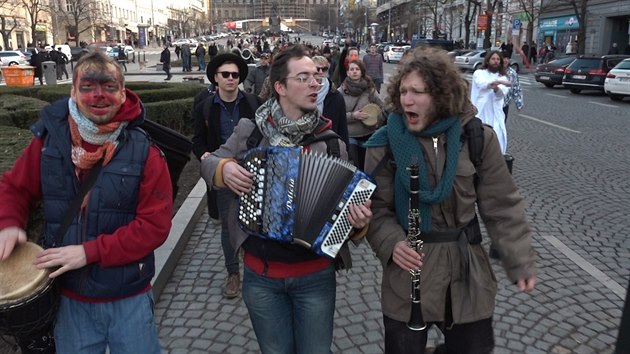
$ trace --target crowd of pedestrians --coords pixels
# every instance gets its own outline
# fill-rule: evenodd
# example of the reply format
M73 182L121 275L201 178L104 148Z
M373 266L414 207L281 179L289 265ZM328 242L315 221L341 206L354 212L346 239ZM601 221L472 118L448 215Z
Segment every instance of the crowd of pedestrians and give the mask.
M224 298L243 297L262 353L329 353L332 345L337 271L352 268L350 249L345 243L334 260L303 246L255 236L235 225L239 197L255 188L253 174L237 163L251 147L296 147L345 160L371 175L378 186L370 201L348 207L351 242L368 242L382 266L381 302L386 354L425 353L428 327L434 326L444 334L443 351L450 353L492 353L494 345L493 318L497 284L481 239L489 236L509 278L520 291L532 292L536 285L536 258L524 203L505 160L508 153L506 122L511 102L520 111L525 104L517 73L509 67L510 51L490 51L469 85L444 51L421 47L406 55L384 87L383 58L371 44L362 60L357 46L349 37L342 51L336 46L319 47L279 38L272 51L265 41L229 43L240 51L250 48L259 61L253 69L239 53L218 51L214 42L193 51L185 44L175 50L185 72L191 71L193 53L211 84L196 95L192 106L193 152L201 164L200 173L207 185L209 214L220 226L226 278L222 291ZM60 352L103 352L108 345L112 352L160 352L152 311L150 283L154 266L151 252L167 238L173 193L166 185L165 160L138 127L145 117L139 97L124 87L124 68L98 51L82 58L75 69L70 98L49 105L33 129L36 136L13 168L0 181L4 208L0 208L0 260L6 259L27 237L22 229L29 205L43 198L47 223L45 249L35 261L39 268L59 267L51 275L62 280L61 304L57 323L43 329L50 338L38 352L53 353L55 344ZM95 219L71 219L70 228L56 240L62 213L74 198L85 199L78 208ZM102 168L104 172L87 197L77 196L77 188ZM171 80L171 53L167 42L159 58L167 79ZM415 305L424 326L420 331L409 324ZM23 354L30 354L27 338L20 338ZM538 55L533 44L523 52ZM487 236L481 234L480 222L484 222ZM420 249L411 241L420 238ZM108 326L99 326L105 315ZM411 304L415 294L420 304Z

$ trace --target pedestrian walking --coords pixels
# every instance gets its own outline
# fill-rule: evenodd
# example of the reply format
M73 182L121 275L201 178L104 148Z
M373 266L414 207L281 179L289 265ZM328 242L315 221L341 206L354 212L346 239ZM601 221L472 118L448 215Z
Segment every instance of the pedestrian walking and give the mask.
M239 228L234 228L235 232L230 234L236 249L244 249L243 300L247 307L261 353L327 353L331 351L336 290L335 266L348 269L351 265L348 247L344 245L334 261L297 244L289 244L249 235ZM270 72L270 80L274 89L274 95L257 110L255 120L241 119L230 137L225 144L201 162L202 176L211 188L227 188L239 195L252 188L252 175L236 162L247 150L247 142L257 128L262 135L259 146L302 146L309 151L323 154L328 153L328 144L337 144L339 158L346 159L347 155L344 143L332 131L329 140L308 143L308 137L329 130L330 122L322 117L316 108L315 97L320 89L321 79L313 62L300 44L283 49L274 59ZM362 233L371 219L370 202L363 204L350 206L350 224ZM231 212L236 212L236 205L232 204ZM273 210L274 215L279 215L280 210Z
M510 66L511 62L510 57L504 56L504 66L506 69L506 75L508 79L511 83L507 94L504 99L503 110L505 119L505 123L507 123L510 102L514 102L519 113L523 108L524 104L523 93L520 86L519 76L515 69Z
M195 54L197 58L198 64L199 66L198 71L205 71L206 66L205 62L205 58L206 50L203 45L203 43L199 43L195 51Z
M62 47L57 47L56 67L57 72L58 80L62 80L64 73L67 80L68 79L69 79L68 71L67 70L66 65L69 61L69 60L66 54L62 52Z
M207 76L216 90L213 94L204 89L199 95L207 96L202 100L196 98L197 103L193 108L193 153L202 162L228 140L238 122L242 119L250 120L254 118L256 110L262 101L258 100L256 96L243 91L238 88L248 74L248 67L244 60L238 55L231 53L224 53L215 57L207 66ZM218 212L221 223L221 241L227 274L226 280L223 288L223 295L227 298L236 298L240 293L241 281L238 256L230 241L229 208L236 195L228 189L215 190L209 184L208 191L216 194L208 198L208 208L210 213L218 208Z
M119 64L124 68L124 71L126 74L127 70L127 65L126 67L127 60L127 56L122 46L118 46L117 59Z
M213 41L211 41L208 47L208 51L209 59L211 62L218 53L218 49L216 43Z
M374 84L366 74L366 69L362 61L358 60L351 60L348 65L347 76L341 85L338 90L343 96L345 104L346 119L348 124L348 131L350 143L348 148L350 160L360 169L364 169L365 153L365 149L363 145L377 128L385 124L382 113L384 105L377 92ZM378 109L376 116L363 110L369 104L376 105Z
M265 80L269 74L270 60L270 54L266 53L261 53L258 63L254 69L249 72L246 79L243 84L246 92L251 93L258 96L263 86Z
M181 46L181 53L183 72L188 72L192 71L191 66L192 65L191 60L191 54L190 45L186 43Z
M393 110L386 125L376 132L367 143L366 170L372 172L378 186L373 197L373 215L366 237L383 267L381 304L383 313L385 354L425 354L429 327L436 326L443 334L447 353L493 353L494 341L492 324L497 284L489 260L481 243L481 233L476 215L477 208L489 234L505 256L502 262L509 280L521 291L531 292L536 284L535 254L532 245L532 232L526 219L524 201L507 169L494 130L485 128L474 116L474 109L466 97L467 85L445 50L433 48L417 49L401 62L390 80L387 99ZM482 140L462 142L462 133L482 134ZM477 167L472 160L483 155ZM479 179L472 178L476 169ZM474 145L477 152L468 151Z
M503 109L504 100L507 95L512 84L506 75L506 70L501 53L497 51L491 51L486 54L481 69L475 71L473 75L471 89L471 100L478 112L476 116L484 123L493 127L496 133L502 153L506 155L507 147L507 134L505 126L505 117Z
M375 86L377 92L380 94L380 89L383 82L383 58L381 54L377 53L376 44L372 43L369 48L369 53L363 57L363 63L365 64L367 76L371 78Z
M171 56L169 48L167 44L163 46L165 47L161 53L160 57L160 61L162 64L163 70L166 72L167 76L164 80L169 80L173 77L172 76L170 72L171 66Z
M34 75L39 81L40 85L44 84L43 80L42 61L42 57L40 53L37 48L31 48L30 51L31 52L30 65L34 67Z
M323 77L322 82L322 86L318 93L317 100L316 100L318 111L321 112L322 116L330 120L332 124L331 129L338 134L347 146L349 145L348 128L347 120L345 110L345 103L343 95L337 89L328 76L330 63L324 56L314 56L312 59L316 66L318 73Z
M160 353L160 345L154 320L151 281L155 273L154 250L166 240L170 229L173 207L171 182L163 155L138 126L146 117L139 96L124 87L124 78L119 65L99 50L85 55L75 68L69 96L45 107L32 127L34 137L14 165L0 180L0 262L5 260L27 242L25 226L31 207L41 202L45 221L42 242L44 250L31 260L38 269L48 269L61 290L59 306L54 323L54 343L57 353L103 353L108 349L113 353ZM43 333L35 338L18 339L23 353L55 353L54 347L33 346L49 334ZM87 183L93 184L88 193L81 194L80 189ZM59 230L65 219L70 221L67 230Z

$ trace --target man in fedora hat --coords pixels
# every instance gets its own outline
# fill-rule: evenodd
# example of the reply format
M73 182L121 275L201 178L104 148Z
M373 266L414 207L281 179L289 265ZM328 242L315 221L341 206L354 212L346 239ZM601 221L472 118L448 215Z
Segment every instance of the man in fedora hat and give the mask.
M199 160L203 160L224 143L231 134L240 119L253 119L256 110L262 102L254 95L245 92L239 89L238 85L244 81L248 74L248 66L240 56L232 53L222 53L213 58L206 67L207 76L216 92L212 92L210 87L196 95L193 105L193 123L194 135L192 139L194 153ZM228 275L223 290L223 295L227 298L233 298L238 296L240 292L240 283L239 262L236 252L230 243L229 239L227 213L232 200L237 197L234 193L226 189L217 192L213 191L208 195L208 205L210 217L218 213L222 224L221 241Z

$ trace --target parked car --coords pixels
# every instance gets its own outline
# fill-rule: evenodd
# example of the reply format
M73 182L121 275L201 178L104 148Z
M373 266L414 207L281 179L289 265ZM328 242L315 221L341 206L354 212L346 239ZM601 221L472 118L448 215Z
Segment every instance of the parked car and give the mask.
M566 68L562 82L564 87L568 88L571 93L578 94L583 90L593 90L604 91L604 85L606 77L609 71L623 60L630 57L630 55L606 55L597 57L581 55L577 58Z
M0 51L0 66L26 65L30 64L29 63L25 54L21 52L16 50L17 51Z
M124 47L124 51L128 61L132 61L135 62L135 52L132 46L126 45ZM119 51L118 46L113 46L111 51L107 53L110 56L117 59L118 57L118 53Z
M480 68L483 63L485 57L486 51L484 50L473 50L463 55L455 56L455 63L458 68L463 71L474 71Z
M562 82L566 67L572 63L576 58L575 56L569 56L557 59L544 64L537 65L535 75L535 80L543 84L547 87L551 88L557 85L562 85Z
M399 45L395 44L393 45L389 45L384 48L383 56L385 62L389 63L394 62L392 61L398 62L401 60L406 48L402 45Z
M456 49L452 51L447 52L449 53L448 54L453 60L454 63L456 57L458 56L462 56L472 51L471 49Z
M463 71L475 71L480 68L483 64L487 50L473 50L463 55L455 57L455 64ZM519 73L524 64L519 54L513 53L510 66L518 73Z
M604 90L611 100L615 101L619 101L623 99L623 97L630 97L630 59L624 59L612 69L607 74L604 85Z

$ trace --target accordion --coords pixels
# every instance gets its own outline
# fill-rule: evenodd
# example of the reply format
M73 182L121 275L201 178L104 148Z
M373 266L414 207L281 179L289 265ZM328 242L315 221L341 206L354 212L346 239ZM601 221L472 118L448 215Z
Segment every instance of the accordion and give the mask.
M369 176L357 169L350 163L338 158L318 153L303 153L301 148L277 147L258 147L247 152L240 165L253 174L254 185L249 193L239 197L238 221L241 228L249 234L266 239L299 244L312 250L319 255L334 258L352 230L352 226L348 220L349 206L361 204L368 200L377 186Z

